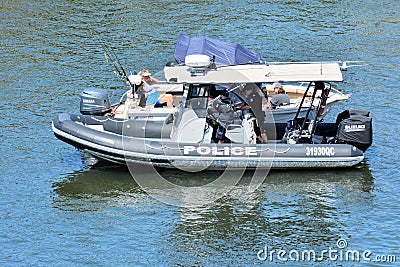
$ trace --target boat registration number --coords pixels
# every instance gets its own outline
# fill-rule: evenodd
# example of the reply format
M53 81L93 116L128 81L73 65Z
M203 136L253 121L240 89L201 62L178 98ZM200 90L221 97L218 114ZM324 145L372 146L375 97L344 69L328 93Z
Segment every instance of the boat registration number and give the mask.
M306 156L334 156L335 154L335 148L333 147L306 147Z

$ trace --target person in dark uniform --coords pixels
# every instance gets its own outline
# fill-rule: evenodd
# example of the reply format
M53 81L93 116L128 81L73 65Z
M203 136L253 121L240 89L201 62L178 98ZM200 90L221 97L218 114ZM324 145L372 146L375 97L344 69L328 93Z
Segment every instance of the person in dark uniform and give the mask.
M245 110L249 110L253 115L256 118L254 126L254 130L256 135L257 135L257 139L263 143L268 143L268 138L266 133L265 124L264 126L265 115L262 109L263 99L264 97L258 85L253 83L249 83L244 86L245 87L241 90L234 91L239 95L239 97L243 99L244 103L239 109Z
M217 122L217 126L215 134L215 138L217 143L221 144L225 142L225 138L226 130L228 125L232 124L234 117L234 111L231 105L231 100L227 92L220 95L219 98L215 99L209 107L207 111L211 118L212 118Z

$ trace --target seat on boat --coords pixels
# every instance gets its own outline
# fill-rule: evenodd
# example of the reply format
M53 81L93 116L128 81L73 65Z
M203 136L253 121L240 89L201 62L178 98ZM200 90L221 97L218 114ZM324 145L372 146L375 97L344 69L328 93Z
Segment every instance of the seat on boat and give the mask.
M171 140L176 142L191 143L198 143L202 141L204 136L204 131L206 123L206 117L199 118L195 111L192 109L188 109L183 112L182 116L177 125L173 128L173 132L171 134Z
M169 138L172 130L172 124L166 124L162 121L131 120L108 119L103 122L104 131L113 133L127 137L154 138Z
M242 125L238 124L231 124L227 126L225 136L227 138L233 143L238 143L243 144L243 143L247 144L250 142L249 141L244 128Z

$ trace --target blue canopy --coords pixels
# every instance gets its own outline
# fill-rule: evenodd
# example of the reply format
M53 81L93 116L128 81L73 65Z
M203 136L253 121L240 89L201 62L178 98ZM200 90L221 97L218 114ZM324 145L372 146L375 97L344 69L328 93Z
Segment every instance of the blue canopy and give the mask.
M192 55L197 54L208 55L211 60L214 55L217 62L214 62L218 65L230 65L252 63L258 63L261 61L261 57L259 53L246 49L239 44L235 43L230 43L210 38L204 37L191 37L181 34L178 37L177 43L175 49L174 56L177 62L181 64L185 62L185 57L188 55Z

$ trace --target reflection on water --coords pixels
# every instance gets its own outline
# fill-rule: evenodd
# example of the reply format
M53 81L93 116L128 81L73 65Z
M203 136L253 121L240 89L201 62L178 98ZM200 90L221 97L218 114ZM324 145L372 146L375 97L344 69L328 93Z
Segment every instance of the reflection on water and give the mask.
M368 168L363 169L332 171L272 172L266 179L262 187L251 195L246 197L247 201L243 202L242 193L246 191L239 185L228 195L211 205L194 209L182 209L179 214L180 218L175 229L169 237L171 256L176 253L180 256L190 258L198 258L202 255L211 255L221 261L233 255L242 261L231 264L241 264L255 261L255 251L268 244L270 248L325 249L335 243L349 225L344 225L342 218L349 214L360 212L371 207L372 197L370 193L373 184L371 174ZM347 221L352 224L352 219Z
M54 199L54 206L63 210L80 211L97 211L109 205L115 205L134 204L139 195L143 195L142 191L134 181L125 167L115 166L101 166L97 167L93 167L87 170L80 171L64 176L61 182L55 182L53 185L54 192L59 196Z
M63 212L67 212L79 218L90 218L90 225L101 225L103 221L116 223L112 218L117 215L118 227L122 227L125 234L136 232L138 238L145 232L152 244L161 244L154 253L158 255L154 264L161 261L168 265L173 265L178 262L184 262L188 265L206 265L217 262L222 263L229 259L230 265L248 265L257 262L257 252L266 245L271 249L312 249L320 251L329 247L335 247L335 242L341 237L351 240L352 230L359 219L359 214L366 214L374 205L374 180L367 165L358 169L277 171L271 171L259 189L250 193L247 187L253 175L251 171L246 172L240 182L227 194L211 204L193 208L168 206L151 197L134 181L126 167L97 164L61 177L53 184L54 196L52 206ZM175 170L161 169L160 173L170 181L185 187L201 186L219 176L220 172L187 173ZM146 245L147 249L154 249L154 246ZM112 228L106 232L112 235ZM149 254L142 253L147 259Z
M197 264L190 260L203 255L211 255L218 263L218 257L224 258L234 253L236 258L251 262L255 260L254 251L266 244L289 248L320 248L333 244L342 232L352 223L352 219L342 220L348 215L367 210L371 207L373 198L371 191L373 187L373 178L369 169L366 165L359 169L311 171L272 171L258 190L249 194L246 186L252 178L252 172L246 172L242 180L231 192L215 202L205 206L193 208L170 208L173 212L173 218L168 218L168 222L173 228L161 234L166 236L168 249L167 254L176 258L183 257L188 263ZM144 209L149 208L156 214L163 214L164 206L148 196L134 181L125 167L101 166L97 165L87 170L76 172L53 184L54 191L57 195L53 202L55 207L64 210L79 212L93 212L110 208L127 207ZM174 181L185 186L198 186L199 182L208 179L210 172L192 173L190 177L176 170L161 170L164 176L173 177ZM162 223L165 218L152 215L155 224ZM143 230L140 225L135 225L135 230ZM211 172L211 176L219 174Z
M266 193L266 198L269 199L275 195L280 193L289 195L298 192L307 192L311 195L319 195L337 193L337 189L369 193L373 185L373 179L368 166L364 166L358 169L351 169L298 171L271 171L258 191L258 195L262 192ZM97 197L106 198L118 197L122 195L126 195L145 194L145 193L134 180L128 170L125 166L101 165L95 165L88 169L77 171L64 177L61 182L55 182L53 185L54 190L60 197L74 199L89 199L93 196ZM206 185L219 177L221 173L220 171L209 171L193 173L189 176L184 172L178 170L162 169L158 169L159 173L170 182L185 187L200 187ZM228 196L234 198L237 190L243 190L244 187L249 184L253 175L253 171L246 171L240 181ZM272 196L267 193L275 193Z

